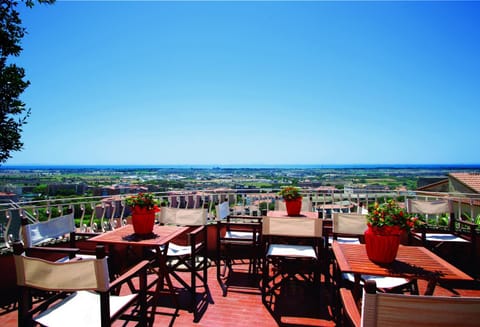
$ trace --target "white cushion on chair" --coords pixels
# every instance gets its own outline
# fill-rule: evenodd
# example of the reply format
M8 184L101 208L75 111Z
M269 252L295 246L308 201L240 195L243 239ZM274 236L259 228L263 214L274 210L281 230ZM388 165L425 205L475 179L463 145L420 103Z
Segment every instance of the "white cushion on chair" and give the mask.
M312 246L302 245L274 244L270 244L267 252L267 256L271 256L294 257L300 257L317 259L317 256L313 247Z
M225 235L225 238L237 239L252 240L253 238L253 234L252 232L244 231L227 231Z
M411 281L409 280L404 278L394 277L376 276L368 275L362 275L362 278L364 281L369 280L375 280L376 282L377 288L381 289L385 289L394 288L403 285L407 284Z
M358 237L338 237L337 240L337 242L344 244L360 244Z
M360 244L358 237L337 237L337 241L338 243L347 244ZM329 239L329 244L332 244L333 240L333 237L330 236Z
M469 241L457 236L453 234L445 233L426 233L425 237L427 241L442 242L466 242L468 243ZM415 233L416 237L421 238L422 238L422 234L420 233Z
M378 289L385 289L394 288L406 284L410 282L408 279L396 277L377 276L371 275L361 275L361 279L360 284L363 285L364 281L371 280L375 280ZM342 275L343 279L347 280L352 283L355 281L353 273L343 273Z
M184 245L186 246L176 244L174 243L169 243L167 254L167 256L181 256L190 255L191 253L191 246L189 245Z
M87 291L80 291L75 293L74 293L61 302L57 304L37 317L35 320L43 325L51 327L62 327L67 326L72 327L97 326L101 326L100 301L100 297L96 293ZM123 296L110 296L110 315L112 316L117 313L119 309L123 306L135 296L135 293Z

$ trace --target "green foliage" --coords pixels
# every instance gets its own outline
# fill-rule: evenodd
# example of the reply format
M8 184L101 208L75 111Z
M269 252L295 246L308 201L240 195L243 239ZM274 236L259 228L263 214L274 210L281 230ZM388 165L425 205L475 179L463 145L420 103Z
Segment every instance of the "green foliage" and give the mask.
M46 195L47 193L47 184L41 184L37 186L33 189L33 193L41 194L42 195Z
M448 214L444 214L440 216L438 220L438 225L443 226L448 226L449 224L449 218Z
M279 195L283 197L283 199L287 200L291 200L295 199L300 198L302 197L300 191L301 190L297 187L291 186L285 186L287 187L283 187L279 193Z
M403 230L409 231L419 223L418 217L412 215L407 213L404 208L399 207L396 201L391 199L386 202L381 204L374 203L373 210L370 210L367 216L368 225L372 227L379 228L388 228L390 233L399 232Z
M132 196L127 197L125 203L129 206L133 208L134 207L153 209L157 206L158 206L158 201L155 199L153 194L149 193L139 193L139 194Z

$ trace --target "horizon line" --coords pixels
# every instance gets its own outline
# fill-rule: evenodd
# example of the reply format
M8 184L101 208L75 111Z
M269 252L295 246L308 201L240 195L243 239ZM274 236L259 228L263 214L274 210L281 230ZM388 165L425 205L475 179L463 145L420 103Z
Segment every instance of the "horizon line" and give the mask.
M417 167L444 168L471 168L480 169L480 163L407 163L385 164L346 163L338 164L276 164L215 164L210 164L1 164L0 169L11 168L9 169L21 168L25 169L30 168L113 168L210 168L208 169L223 168L382 168L386 167L391 168L413 168Z

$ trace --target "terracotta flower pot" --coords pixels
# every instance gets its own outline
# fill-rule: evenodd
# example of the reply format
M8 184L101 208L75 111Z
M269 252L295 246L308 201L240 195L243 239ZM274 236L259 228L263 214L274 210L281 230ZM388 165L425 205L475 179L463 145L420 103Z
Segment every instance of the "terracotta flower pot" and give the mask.
M152 234L155 221L155 214L157 210L153 209L149 210L146 208L134 208L132 212L132 223L134 230L135 234L142 235Z
M400 242L400 233L392 234L387 233L379 229L368 227L364 234L365 239L365 243L367 254L370 260L377 263L384 264L392 263L395 259L397 254Z
M285 200L286 209L288 217L289 216L299 216L300 214L302 203L302 198L296 198L298 199L289 200Z

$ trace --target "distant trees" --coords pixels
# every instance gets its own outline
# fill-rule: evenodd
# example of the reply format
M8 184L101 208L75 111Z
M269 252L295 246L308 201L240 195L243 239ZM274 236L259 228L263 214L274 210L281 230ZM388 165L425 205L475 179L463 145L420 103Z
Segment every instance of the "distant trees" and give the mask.
M26 109L26 105L20 100L20 96L30 84L29 80L24 80L25 76L25 70L12 63L6 63L10 57L18 57L22 51L21 40L24 36L26 29L21 26L22 21L17 10L18 1L12 0L0 0L0 164L5 162L11 155L10 151L18 151L22 149L23 145L21 138L22 126L26 123L30 113L30 109ZM35 1L31 0L23 0L27 7L33 7ZM36 0L40 3L46 3L50 4L55 2L55 0Z

